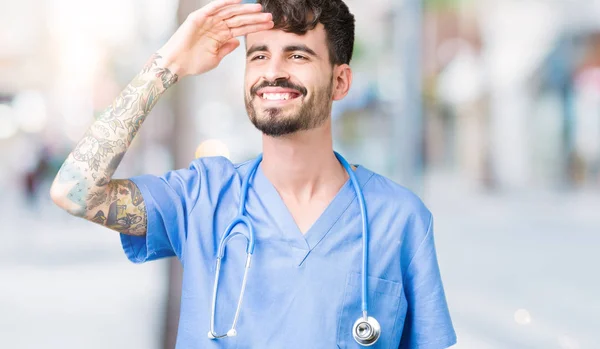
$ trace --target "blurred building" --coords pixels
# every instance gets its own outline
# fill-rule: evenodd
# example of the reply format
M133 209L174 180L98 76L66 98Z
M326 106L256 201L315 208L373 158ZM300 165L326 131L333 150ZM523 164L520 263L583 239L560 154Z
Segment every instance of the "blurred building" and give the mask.
M392 150L398 147L414 147L425 170L446 172L476 187L518 189L533 185L554 188L581 182L578 166L587 166L586 183L595 183L598 146L593 142L594 117L565 116L564 95L551 99L548 91L555 90L558 78L564 86L568 81L577 89L591 80L589 73L594 63L595 2L500 1L434 0L423 1L422 43L414 48L421 51L422 84L400 85L407 73L407 46L401 46L398 27L405 6L382 0L371 3L349 1L357 16L357 38L354 63L355 82L349 98L335 105L334 116L337 145L380 172L393 176L396 170L392 165L403 154ZM65 0L26 0L3 3L0 62L0 156L18 172L34 166L36 155L44 146L59 159L78 140L94 115L106 107L135 73L151 53L167 39L176 27L177 3L164 0L119 2L115 0L91 5ZM169 102L176 94L168 94L145 127L134 150L141 152L135 157L145 159L150 148L154 161L125 161L124 173L168 169L172 163L174 108L188 109L186 122L190 133L183 147L193 149L204 140L218 138L227 145L234 160L241 161L259 151L260 137L245 120L243 101L243 65L239 64L241 52L236 52L225 60L220 69L176 87L193 98L191 104L174 105ZM400 97L410 88L423 89L423 110L405 110ZM412 126L422 139L421 143L403 143L395 129ZM574 113L586 113L590 95L586 94L588 102L578 99ZM412 114L420 116L423 124L397 123ZM19 154L16 164L7 149L26 149L29 155ZM32 21L21 21L19 13L28 13ZM186 160L193 158L193 151L186 152Z

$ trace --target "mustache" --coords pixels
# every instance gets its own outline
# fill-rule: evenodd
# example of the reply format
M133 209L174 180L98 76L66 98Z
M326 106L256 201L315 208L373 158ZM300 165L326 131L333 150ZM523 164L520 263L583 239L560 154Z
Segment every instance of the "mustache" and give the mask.
M252 96L256 96L258 90L268 87L278 87L292 89L296 90L304 96L307 94L307 89L302 86L294 84L288 80L277 80L272 82L268 81L264 81L256 86L252 87L250 91Z

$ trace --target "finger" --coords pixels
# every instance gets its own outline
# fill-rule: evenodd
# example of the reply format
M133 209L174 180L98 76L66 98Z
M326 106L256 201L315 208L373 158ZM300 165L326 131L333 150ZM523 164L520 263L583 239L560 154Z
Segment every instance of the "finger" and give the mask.
M262 5L258 4L241 4L237 5L233 5L225 7L213 14L220 19L226 19L238 15L250 13L262 12Z
M222 45L219 50L218 56L219 60L235 50L240 45L240 41L234 38L229 40Z
M234 5L234 4L238 4L243 0L214 0L200 9L204 14L208 15L212 15L227 6Z
M225 22L229 28L240 27L245 25L258 24L266 23L272 20L272 15L269 13L257 13L255 14L251 14L239 15L225 20Z
M274 23L273 21L269 21L269 22L257 24L245 25L240 27L232 28L230 30L233 37L243 36L252 33L270 29L274 27Z

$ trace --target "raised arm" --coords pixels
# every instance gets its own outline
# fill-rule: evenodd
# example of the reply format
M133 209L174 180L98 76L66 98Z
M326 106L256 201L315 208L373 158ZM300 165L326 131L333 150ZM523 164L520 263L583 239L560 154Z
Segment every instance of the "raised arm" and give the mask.
M113 103L93 123L63 164L55 179L51 189L51 197L56 204L72 214L106 226L119 232L135 235L143 235L146 231L146 212L144 202L135 184L129 180L112 180L113 175L144 120L161 95L178 80L178 76L162 66L163 58L156 53L141 71L120 94Z
M224 57L241 44L235 37L271 28L273 24L271 14L261 13L261 4L239 4L240 0L217 0L192 13L171 38L149 61L139 74L133 79L112 104L96 119L61 167L51 187L51 197L56 204L68 212L122 233L133 235L145 235L147 227L146 206L139 190L132 181L111 179L114 173L146 117L163 93L184 76L201 74L215 68Z

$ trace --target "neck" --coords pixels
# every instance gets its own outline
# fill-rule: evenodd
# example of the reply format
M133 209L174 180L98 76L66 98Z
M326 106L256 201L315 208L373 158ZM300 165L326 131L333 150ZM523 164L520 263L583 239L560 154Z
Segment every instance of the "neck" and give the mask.
M280 137L272 137L263 135L263 161L261 165L264 174L282 196L291 196L300 201L308 201L315 195L328 192L333 188L339 189L348 178L347 174L335 156L332 145L331 122L327 121L320 127L306 131L297 132L293 134Z

